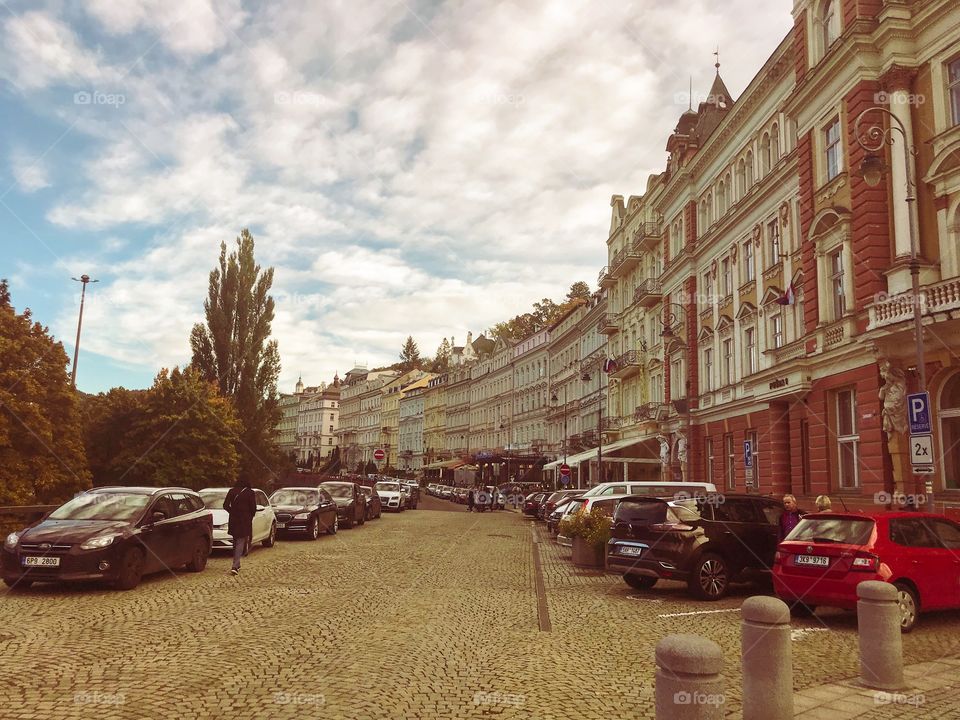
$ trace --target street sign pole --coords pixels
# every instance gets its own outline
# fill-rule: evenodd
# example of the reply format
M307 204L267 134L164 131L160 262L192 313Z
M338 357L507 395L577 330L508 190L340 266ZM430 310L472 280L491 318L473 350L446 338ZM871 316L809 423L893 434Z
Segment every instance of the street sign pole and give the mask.
M915 477L914 490L919 486L918 476L922 475L927 478L934 473L935 467L932 428L929 393L925 391L907 395L907 410L909 426L910 455L912 472ZM933 485L931 480L925 478L924 485L925 505L929 511L933 509Z

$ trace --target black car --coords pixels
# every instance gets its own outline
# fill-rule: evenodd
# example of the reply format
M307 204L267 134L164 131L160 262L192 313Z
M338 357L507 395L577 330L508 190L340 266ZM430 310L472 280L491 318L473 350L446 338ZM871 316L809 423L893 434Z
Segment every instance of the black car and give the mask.
M559 502L565 498L572 496L577 496L581 495L586 491L577 489L567 489L551 493L547 493L547 497L541 502L538 511L538 519L547 521Z
M123 590L136 588L143 575L184 567L193 572L200 572L205 568L211 549L213 527L211 515L196 492L182 488L102 487L79 494L28 528L8 535L2 550L3 581L12 588L25 589L35 582L104 580Z
M277 531L281 534L301 533L313 540L317 539L321 531L331 534L337 533L339 524L336 504L328 492L322 487L286 487L277 490L270 496L270 503L274 509L277 522Z
M536 493L532 493L525 498L522 511L524 516L528 516L537 518L542 504L548 496L548 494L543 492L538 492Z
M671 501L645 496L631 496L621 499L615 512L613 533L607 548L608 568L623 573L624 580L632 587L640 589L650 588L661 578L686 581L691 592L700 599L715 600L727 595L730 582L739 580L750 574L768 572L773 564L778 541L778 524L783 508L779 500L758 496L711 493L685 500Z
M420 487L415 483L401 483L406 490L407 495L406 504L406 509L417 509L420 497Z
M357 484L351 482L329 481L322 483L322 487L331 495L336 504L339 521L346 528L352 528L356 525L363 525L366 519L366 498Z
M366 515L367 519L379 519L382 515L382 506L378 492L374 492L373 488L366 486L361 486L360 490L366 497Z

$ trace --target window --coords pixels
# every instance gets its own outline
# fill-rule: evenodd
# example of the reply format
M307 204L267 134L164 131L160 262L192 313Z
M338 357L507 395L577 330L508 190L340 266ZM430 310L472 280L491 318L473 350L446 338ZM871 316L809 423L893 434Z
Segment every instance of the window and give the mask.
M768 238L769 246L768 267L776 264L781 261L781 242L779 220L776 219L768 223Z
M663 403L663 379L661 375L655 375L651 377L651 398L653 402L659 403Z
M702 236L707 232L709 223L706 200L705 199L701 201L699 208L698 222L700 231L698 235Z
M857 413L855 392L852 388L837 392L835 396L836 407L838 487L843 488L859 488L858 464L858 451L859 437L857 433Z
M830 259L832 303L834 320L839 320L846 314L843 264L842 249L838 249L830 255Z
M702 300L703 308L706 309L713 306L714 300L714 293L712 272L708 271L703 274L702 278L703 296Z
M679 398L687 396L684 390L685 386L683 379L683 371L682 360L678 358L671 362L671 394L673 398Z
M742 158L738 163L737 168L737 189L738 199L744 197L747 189L746 184L746 171L745 162Z
M953 125L960 125L960 57L948 63L948 89L952 114L952 121Z
M756 372L756 337L755 328L749 327L744 330L744 350L745 354L744 361L744 374L748 375Z
M744 283L754 280L754 268L753 241L748 239L743 246L743 256L742 274Z
M752 151L748 151L746 158L746 185L748 190L752 187L754 180L754 157Z
M714 482L714 463L713 440L712 438L705 438L705 482Z
M940 394L939 407L940 443L943 450L943 471L944 485L946 489L960 489L960 372L947 380Z
M752 487L756 488L760 488L760 448L756 431L748 431L746 434L746 439L750 444L750 448L752 460L752 470L753 474L752 483Z
M703 390L704 392L712 390L713 362L713 348L705 348L703 352L704 366L704 371L702 380Z
M764 133L761 140L761 148L760 152L761 158L761 175L765 176L769 173L771 166L771 153L770 138L769 134Z
M725 258L721 261L722 277L722 289L724 296L728 296L732 294L732 275L731 262L729 258Z
M825 53L839 37L840 33L840 13L837 0L826 0L823 5L820 19L822 26L823 52Z
M758 518L752 501L748 499L739 499L727 498L723 504L718 503L713 505L714 519L721 522L730 523L750 523L757 522Z
M772 165L775 166L778 162L780 158L780 152L779 129L778 125L774 124L771 130L771 153Z
M729 338L724 340L722 344L723 352L723 384L728 385L732 383L733 371L733 358L732 339Z
M770 339L772 348L774 349L782 347L784 343L783 330L783 322L782 315L778 313L770 317Z
M829 182L839 175L841 167L841 158L840 125L839 118L834 118L824 129L824 143L826 162L826 180Z
M735 450L733 433L724 435L724 447L725 457L724 478L727 489L734 489L736 485L735 482Z
M725 183L721 180L718 187L718 216L721 216L725 214L727 210L727 192Z

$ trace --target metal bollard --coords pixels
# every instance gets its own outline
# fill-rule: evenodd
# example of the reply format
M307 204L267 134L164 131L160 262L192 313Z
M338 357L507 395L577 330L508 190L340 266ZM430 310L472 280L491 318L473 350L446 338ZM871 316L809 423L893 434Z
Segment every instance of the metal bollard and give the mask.
M743 720L794 720L790 613L788 606L783 601L772 597L757 596L746 599L742 606L742 654Z
M904 687L902 643L897 590L892 584L878 581L863 581L857 587L858 602L857 607L860 659L860 681L867 687L886 690L897 690Z
M723 720L725 699L723 678L720 674L723 662L721 647L713 641L696 635L686 634L664 636L658 643L655 652L656 663L655 698L656 720Z

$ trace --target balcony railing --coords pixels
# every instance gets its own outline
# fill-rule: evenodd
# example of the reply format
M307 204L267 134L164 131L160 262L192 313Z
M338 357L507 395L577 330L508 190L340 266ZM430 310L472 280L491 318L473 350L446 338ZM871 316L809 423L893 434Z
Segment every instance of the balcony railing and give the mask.
M631 377L638 372L642 357L640 352L636 350L630 350L620 355L616 360L616 370L612 373L612 377L621 378Z
M622 423L622 419L618 417L604 417L601 422L601 426L603 430L616 430L620 428Z
M659 241L662 235L662 228L657 222L646 222L640 224L633 237L633 249L638 252L653 249Z
M619 332L619 327L616 314L612 313L606 313L598 319L597 330L598 332L604 334L611 335Z
M869 310L869 320L868 331L913 319L913 292L905 292L888 298L873 305ZM960 309L960 278L952 278L945 281L921 289L921 310L923 314L928 314Z
M615 283L615 279L610 273L610 268L606 266L600 271L598 278L598 284L602 287L611 287Z
M643 307L651 307L661 301L662 297L662 286L660 280L653 278L647 278L638 285L635 289L633 298L633 302Z

